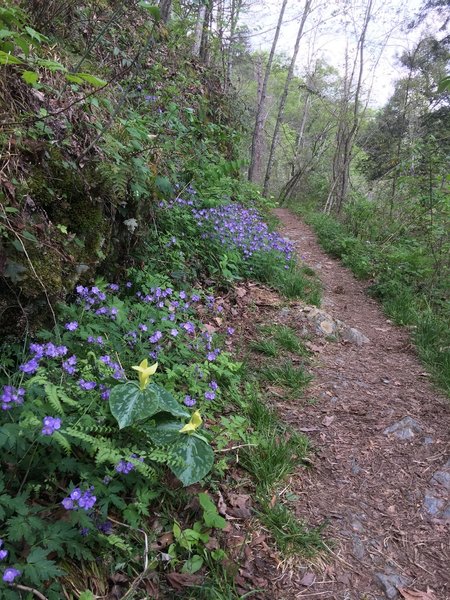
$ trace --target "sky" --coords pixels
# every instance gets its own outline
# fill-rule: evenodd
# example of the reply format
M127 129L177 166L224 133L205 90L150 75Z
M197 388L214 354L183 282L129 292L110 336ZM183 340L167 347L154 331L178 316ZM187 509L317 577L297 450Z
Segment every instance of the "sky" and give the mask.
M385 104L393 92L395 81L404 73L396 57L405 50L413 48L424 29L432 30L437 28L437 23L429 22L419 28L408 31L403 25L409 22L422 4L422 0L374 0L373 17L369 24L367 36L367 49L365 57L365 90L370 92L369 106L379 107ZM316 9L308 19L305 29L306 34L302 40L296 66L299 73L303 72L311 57L322 58L343 73L347 46L350 53L355 47L355 38L352 34L351 14L347 19L347 28L345 32L343 6L346 0L314 0ZM241 20L249 28L250 34L248 40L254 50L270 50L282 0L251 0L251 6ZM302 13L304 0L289 0L283 21L283 25L276 51L290 57L293 50L299 22L298 18ZM321 26L315 27L314 21L319 22Z

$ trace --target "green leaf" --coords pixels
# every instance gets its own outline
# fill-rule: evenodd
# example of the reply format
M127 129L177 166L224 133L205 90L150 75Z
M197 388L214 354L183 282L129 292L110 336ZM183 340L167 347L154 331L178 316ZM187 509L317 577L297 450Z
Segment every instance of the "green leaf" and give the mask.
M438 88L438 93L442 93L444 91L450 91L450 76L446 76L439 81Z
M145 429L146 433L155 444L160 445L169 445L179 441L180 434L179 432L182 427L182 423L165 415L159 415L156 419L156 425L147 427Z
M194 555L186 561L183 566L181 570L182 573L188 573L192 574L198 571L203 565L204 560L201 556L197 555Z
M85 82L90 84L96 87L101 87L107 85L107 81L104 80L94 76L88 73L80 72L78 72L73 74L70 76L78 78L81 81L75 81L75 83L80 83Z
M30 232L26 230L23 230L21 233L22 237L30 241L36 242L37 243L38 241L36 237Z
M82 592L79 597L79 600L94 600L95 597L94 596L92 592L88 590L86 590Z
M155 180L155 185L159 192L165 196L171 196L173 193L173 189L172 185L170 181L167 177L158 176Z
M22 60L15 56L0 50L0 64L6 65L9 64L23 64Z
M169 465L171 470L180 480L184 486L188 486L199 481L208 474L212 467L214 460L214 454L210 446L200 439L192 435L180 435L181 439L169 448L173 454L181 459L182 463L177 466L173 465Z
M26 83L32 85L36 84L39 78L39 74L33 71L27 71L27 70L22 73L22 77Z
M76 75L72 74L66 74L65 77L68 82L72 83L81 84L83 83L83 79L80 77Z
M160 10L158 6L148 4L145 0L141 0L138 5L148 11L156 22L159 22L161 19L161 15Z
M226 520L219 515L216 507L214 503L210 497L207 493L200 493L198 494L200 504L203 509L204 513L203 517L204 517L205 524L209 527L219 528L221 529L225 528L226 524Z
M161 412L168 412L174 416L183 417L190 416L187 412L170 393L163 388L155 384L152 384L142 391L134 382L118 385L113 388L110 395L109 403L111 412L118 422L120 429L153 416Z
M46 59L38 59L35 61L36 65L37 65L51 71L61 71L66 72L67 70L65 66L60 63L59 62Z

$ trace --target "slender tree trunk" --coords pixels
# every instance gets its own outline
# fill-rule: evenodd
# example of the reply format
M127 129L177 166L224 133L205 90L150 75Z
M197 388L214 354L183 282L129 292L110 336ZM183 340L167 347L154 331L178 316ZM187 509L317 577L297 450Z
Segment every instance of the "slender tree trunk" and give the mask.
M282 6L280 11L276 30L266 68L260 96L257 107L255 123L252 139L250 162L248 177L249 181L254 182L256 178L255 177L260 159L259 153L261 146L261 140L263 132L263 121L264 107L267 94L267 87L273 60L280 32L283 18L286 6L288 0L283 0Z
M360 122L359 111L359 104L362 86L362 81L364 66L365 39L371 15L373 0L368 0L360 33L351 75L346 74L344 85L344 91L342 100L336 140L336 148L333 160L333 176L330 191L323 211L329 213L333 210L340 212L347 198L350 178L350 167L352 156L354 138L358 130ZM357 69L358 73L352 107L350 102L351 98L351 89Z
M226 55L226 76L225 91L231 82L232 71L233 65L234 47L234 43L236 31L240 13L242 6L242 0L231 0L230 21L230 34L228 48Z
M200 48L199 57L203 62L208 63L209 55L209 33L212 19L213 9L214 0L210 0L206 6L202 29L202 34Z
M194 56L198 57L200 54L200 50L202 38L203 25L205 17L206 6L202 4L199 6L198 10L195 30L194 37L194 42L192 52Z
M160 7L161 19L162 23L167 24L168 21L170 17L172 2L172 0L160 0L159 9Z
M278 142L279 133L284 114L285 105L289 91L290 84L294 74L294 70L301 39L303 35L304 27L308 16L311 10L313 0L305 0L304 8L298 31L294 49L286 79L284 89L280 99L277 118L271 144L265 176L263 190L263 196L267 196L271 174L274 162L276 149Z

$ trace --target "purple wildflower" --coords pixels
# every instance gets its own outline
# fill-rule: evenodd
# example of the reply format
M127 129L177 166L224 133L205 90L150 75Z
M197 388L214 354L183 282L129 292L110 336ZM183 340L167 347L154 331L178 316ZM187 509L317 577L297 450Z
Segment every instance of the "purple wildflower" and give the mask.
M69 330L70 331L75 331L78 327L79 325L77 321L72 321L74 322L69 322L65 324L65 329Z
M206 391L204 395L206 400L210 400L211 401L215 399L216 395L214 391Z
M5 569L5 570L2 578L4 582L10 583L14 582L15 579L21 575L21 571L16 569L12 567L9 567Z
M35 357L28 361L28 362L21 365L20 365L19 369L23 372L27 374L32 374L36 372L39 367L39 363L38 359Z
M193 407L196 403L196 400L189 395L186 395L183 401L184 404L189 407Z
M80 379L78 382L79 387L84 390L88 391L93 389L97 386L96 382L90 381L85 381L84 379Z
M43 418L43 422L42 435L50 436L57 430L61 429L61 419L48 416Z
M194 334L195 330L195 325L191 322L187 322L182 324L181 323L181 327L186 330L189 334Z
M4 560L8 555L9 554L8 550L4 549L0 550L0 560Z
M19 405L23 403L25 392L24 388L17 388L8 385L3 387L2 394L0 398L1 406L2 410L9 410L15 405Z
M150 342L153 343L157 343L163 336L164 335L160 332L162 331L156 331L149 339Z

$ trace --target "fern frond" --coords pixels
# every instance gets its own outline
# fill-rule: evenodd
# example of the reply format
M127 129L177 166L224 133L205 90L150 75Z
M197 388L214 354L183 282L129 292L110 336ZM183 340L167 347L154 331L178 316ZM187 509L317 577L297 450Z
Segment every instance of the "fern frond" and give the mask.
M55 431L52 436L55 441L60 445L67 456L71 455L71 446L67 439L60 432L56 431Z

